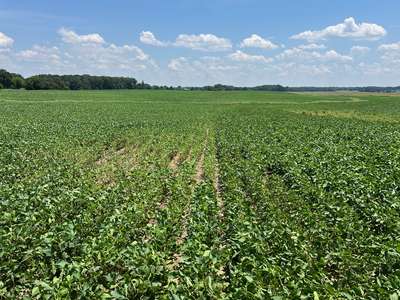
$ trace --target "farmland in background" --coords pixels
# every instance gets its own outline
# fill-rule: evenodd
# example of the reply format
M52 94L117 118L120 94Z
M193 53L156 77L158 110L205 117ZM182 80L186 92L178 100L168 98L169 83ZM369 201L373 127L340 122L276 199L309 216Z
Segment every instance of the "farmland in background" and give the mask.
M309 94L249 92L125 91L4 91L0 95L0 299L151 299L155 298L194 299L390 299L398 299L400 282L400 95L351 93Z

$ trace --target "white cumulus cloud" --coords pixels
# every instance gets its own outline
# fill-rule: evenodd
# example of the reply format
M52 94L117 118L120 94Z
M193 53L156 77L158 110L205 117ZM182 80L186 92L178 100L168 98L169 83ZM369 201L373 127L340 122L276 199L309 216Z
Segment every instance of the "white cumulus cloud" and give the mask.
M400 62L400 42L396 42L398 43L384 44L380 46L379 46L378 50L384 53L381 57L382 61L384 61L390 68L394 68L398 70L399 70Z
M385 28L379 25L371 23L361 23L357 24L354 18L351 17L344 20L344 22L333 26L329 26L322 30L312 31L311 30L302 32L291 37L293 39L312 41L323 40L332 37L350 38L357 39L375 40L381 38L387 34Z
M178 71L182 69L183 67L187 65L187 59L184 57L180 57L178 58L172 59L168 64L168 68L173 71Z
M322 44L321 44L309 43L311 44L307 44L298 46L298 48L305 50L313 50L326 49L326 46Z
M271 50L269 49L275 49L279 47L279 46L275 44L270 41L263 38L256 34L252 34L251 36L243 40L240 45L243 48L259 48Z
M17 58L20 60L30 62L36 62L53 63L57 63L60 61L61 57L61 53L58 47L47 47L36 45L35 45L30 49L24 50L17 53Z
M330 50L322 53L315 51L309 51L299 48L295 47L295 48L288 49L283 52L277 56L278 59L283 60L296 60L304 62L343 62L349 62L353 60L353 58L349 56L340 54L334 50Z
M251 55L243 52L239 50L236 51L236 52L229 55L228 57L233 60L235 61L242 62L256 62L269 63L273 61L273 59L260 55Z
M163 47L167 45L167 43L163 42L158 40L152 32L148 31L142 31L140 35L140 41L145 44L159 47Z
M66 42L57 47L52 47L36 45L28 49L17 52L13 56L15 60L24 72L28 71L33 74L42 73L73 74L83 74L121 76L120 75L136 77L140 74L147 70L147 74L158 69L158 65L141 49L134 45L124 45L89 43L72 43Z
M67 43L74 44L90 43L91 44L103 44L105 43L104 39L100 35L96 33L85 35L80 35L73 31L65 28L61 28L58 32L62 38L63 41Z
M353 60L352 57L345 55L340 54L334 50L330 50L320 55L319 57L317 55L317 58L320 58L323 60L332 61L337 61L348 62Z
M384 51L400 51L400 42L397 43L387 44L380 45L378 49Z
M196 35L180 34L176 39L174 46L189 48L194 50L207 51L226 51L231 49L232 47L230 40L224 38L218 37L212 34L202 34Z
M367 53L371 50L370 49L369 47L361 46L353 46L350 51L352 53L350 54L358 55L362 55Z
M13 45L14 41L11 37L9 37L3 33L1 31L0 34L0 47L11 47Z

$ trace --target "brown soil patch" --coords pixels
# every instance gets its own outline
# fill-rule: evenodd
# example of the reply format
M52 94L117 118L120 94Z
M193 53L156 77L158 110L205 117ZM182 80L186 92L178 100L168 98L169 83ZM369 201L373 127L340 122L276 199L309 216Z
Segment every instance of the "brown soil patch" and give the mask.
M181 234L176 241L176 244L179 245L183 244L183 243L187 237L188 236L187 225L188 224L185 224L183 230Z
M181 155L179 152L175 154L169 164L169 168L174 171L176 171L179 165L181 157Z
M124 147L119 149L113 153L103 153L103 155L97 160L96 160L95 164L98 166L104 165L105 164L114 157L113 156L113 155L117 155L119 156L124 154L126 150L126 148Z
M204 162L207 143L209 130L207 128L203 151L198 160L196 167L196 171L194 176L194 180L195 184L192 185L192 194L195 190L196 185L200 184L204 179ZM182 217L181 227L182 231L180 235L176 240L176 245L179 246L183 244L188 236L188 221L191 214L191 205L189 204L184 213ZM169 266L173 269L177 269L180 264L182 260L183 253L179 252L173 254L173 263ZM192 149L190 149L188 157L192 157L191 156Z
M139 157L138 158L137 146L132 146L130 147L123 147L118 149L114 151L109 150L104 152L102 156L97 160L95 161L96 173L96 183L99 185L116 186L116 174L121 171L126 174L137 166Z
M196 184L200 184L204 179L204 174L205 176L204 169L204 162L206 149L208 140L209 131L207 128L206 133L206 137L204 143L204 147L201 155L196 166L196 171L194 179Z
M204 150L200 157L198 162L196 168L195 180L196 184L200 184L203 181L204 177Z
M176 254L173 254L172 262L168 265L168 268L171 270L173 270L177 268L182 261L182 256L180 254L174 253Z
M117 155L121 155L125 153L126 149L125 147L118 149L116 152Z
M218 271L217 270L217 275L223 277L225 277L226 273L224 268L222 265Z
M161 202L159 205L159 209L165 209L167 207L167 203L165 202Z
M176 240L176 244L179 245L183 244L186 239L188 235L188 219L191 213L191 206L189 205L185 210L185 211L182 217L182 222L181 227L182 225L182 231L180 235Z
M190 161L192 157L192 148L190 148L190 149L187 156L187 160L189 160Z
M114 187L116 184L114 178L110 177L105 174L104 176L97 179L96 182L99 185Z
M220 180L219 167L217 162L215 167L214 182L214 187L216 195L217 203L219 210L219 217L222 221L224 218L224 203L221 194L221 185Z
M182 231L180 235L176 240L176 245L180 246L184 243L188 235L188 217L190 216L191 212L191 208L189 205L182 218ZM180 264L182 260L182 256L183 256L181 252L177 253L173 253L173 261L171 265L170 263L171 270L175 270Z
M100 166L106 163L109 159L109 157L105 155L104 155L101 157L97 160L96 160L95 164L98 166Z
M152 218L148 221L148 225L153 225L157 224L157 220L153 218Z

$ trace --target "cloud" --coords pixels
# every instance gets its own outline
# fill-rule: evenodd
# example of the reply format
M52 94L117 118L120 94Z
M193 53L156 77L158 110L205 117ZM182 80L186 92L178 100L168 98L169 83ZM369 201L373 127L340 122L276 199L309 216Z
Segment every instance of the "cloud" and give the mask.
M230 50L232 47L230 40L223 38L218 37L212 34L201 34L197 35L191 34L180 34L174 42L166 41L162 41L158 40L152 32L148 31L142 31L140 35L140 41L145 44L154 46L159 47L164 47L168 46L188 48L194 50L206 51L210 52L225 51Z
M232 47L230 40L223 38L218 37L212 34L204 34L194 35L180 34L176 39L174 46L189 48L194 50L207 51L213 52L214 51L226 51L231 49Z
M24 50L17 53L16 55L19 60L30 62L35 62L54 63L58 63L61 59L60 55L61 55L60 51L58 47L45 47L37 45L35 45L30 49Z
M255 34L252 34L251 36L243 40L241 44L240 43L240 47L245 48L259 48L271 50L271 49L275 49L279 47L280 46L276 45L270 41L263 38Z
M276 75L283 78L298 78L298 82L302 80L304 76L309 76L314 77L323 75L332 74L333 73L330 67L324 64L310 65L299 63L295 63L286 63L280 64L276 66Z
M126 76L137 77L144 74L143 72L147 70L153 73L158 69L157 64L141 49L134 45L97 44L95 43L70 43L66 42L58 47L51 47L35 45L32 48L17 52L12 57L24 74L48 73L65 74L90 74L97 75Z
M342 55L338 53L334 50L330 50L322 53L315 51L307 51L303 49L295 47L290 49L286 50L277 56L278 59L283 60L296 60L304 62L308 61L309 62L345 62L349 62L353 60L351 56Z
M297 48L305 50L315 50L326 49L326 46L322 44L318 44L312 43L311 44L301 45L297 47Z
M277 61L268 64L260 63L249 64L247 63L236 63L227 55L224 57L204 57L196 59L187 58L180 58L170 61L170 65L174 70L171 69L167 80L173 83L185 86L198 85L212 85L217 83L228 84L232 84L238 86L252 86L265 84L304 85L327 85L331 83L339 83L343 84L343 74L348 74L347 70L350 64L339 64L321 61L310 64L305 63L301 61L297 62L283 62Z
M140 35L140 41L145 44L154 46L158 47L162 47L167 46L167 43L159 41L152 32L148 31L142 31Z
M399 68L400 62L400 42L396 42L398 43L385 44L378 46L378 50L384 53L381 57L382 61L383 61L392 68L394 67Z
M181 57L173 59L168 63L168 68L173 71L178 71L182 69L187 63L187 59L184 57Z
M58 32L62 38L62 39L65 43L76 44L88 43L95 44L104 44L105 42L103 38L98 34L96 33L85 35L79 35L73 31L65 28L61 28Z
M133 54L133 55L137 60L144 61L149 59L149 55L145 54L143 50L138 47L133 45L129 45L117 46L113 44L112 44L108 47L107 47L102 48L108 52L109 52L117 54L128 54L126 53Z
M228 56L230 59L239 62L256 62L269 63L273 61L273 59L272 58L268 58L264 56L260 55L250 55L239 50L236 51L236 52L229 55Z
M319 56L317 54L317 58L328 61L335 61L348 62L353 60L352 57L344 55L342 55L338 53L334 50L330 50Z
M331 37L351 38L355 39L376 40L381 38L387 34L386 30L381 26L376 24L368 23L363 23L357 24L354 18L351 17L344 20L344 22L339 24L327 27L325 29L317 31L306 31L298 34L291 37L293 39L305 40L310 41L324 40Z
M353 46L350 51L352 53L350 54L359 55L363 55L369 52L370 50L370 48L369 47L361 46Z
M229 71L237 68L226 63L222 58L218 57L212 57L206 56L195 60L191 60L185 57L181 57L170 60L168 67L171 71L186 73L186 74L200 72L204 74L208 74L207 76L211 75L213 71L219 72L224 71Z
M400 65L400 42L397 43L385 44L384 44L378 47L379 51L383 52L383 56L382 54L381 59L389 68L394 68L399 69Z
M362 85L375 84L390 85L398 80L400 73L400 43L384 44L378 47L379 53L374 52L367 56L361 55L373 49L363 46L362 42L356 44L345 54L329 49L321 42L310 41L302 43L297 42L299 46L279 50L280 54L273 56L254 54L243 47L254 47L267 50L266 40L256 35L252 35L242 41L234 51L230 40L210 34L189 35L181 34L175 40L161 41L150 31L142 31L139 38L142 43L159 47L180 47L207 52L204 56L194 53L194 57L180 57L181 54L170 60L165 61L161 60L160 66L146 53L141 48L131 44L114 44L106 41L98 34L80 35L73 31L62 28L59 32L63 42L59 42L56 47L51 44L33 46L19 51L11 47L12 42L2 43L4 37L0 33L0 63L3 67L26 76L40 73L69 74L85 74L135 77L153 84L194 85L206 85L218 83L249 86L263 84L306 85ZM179 53L182 49L174 49ZM326 38L333 35L325 35ZM217 51L229 51L220 53Z
M78 47L72 47L66 50L73 58L70 62L76 65L77 69L86 69L90 73L103 73L110 72L114 73L119 72L122 74L144 70L150 67L157 67L156 65L144 51L138 47L133 45L124 45L120 46L113 44L107 45L83 44Z
M204 56L199 59L194 61L193 66L198 69L201 69L208 72L208 76L214 72L220 72L226 75L227 75L226 71L238 70L237 66L232 65L222 57L208 56Z
M380 45L378 49L382 51L400 51L400 42L397 43L387 44Z
M13 39L4 34L5 33L0 32L0 47L11 47L13 45L14 41Z
M168 66L168 71L165 76L164 82L168 82L168 84L188 86L211 85L218 83L233 83L235 78L239 76L243 77L242 66L247 69L247 65L243 65L232 64L231 60L226 57L208 56L204 56L199 58L181 57L175 58L169 61Z

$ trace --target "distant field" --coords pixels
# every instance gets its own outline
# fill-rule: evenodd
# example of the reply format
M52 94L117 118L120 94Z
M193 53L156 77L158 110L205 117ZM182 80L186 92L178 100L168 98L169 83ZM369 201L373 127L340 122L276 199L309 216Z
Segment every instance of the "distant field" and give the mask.
M400 282L400 95L368 94L311 94L242 92L117 91L0 91L0 299L144 299L163 298L186 299L390 299L399 299Z

